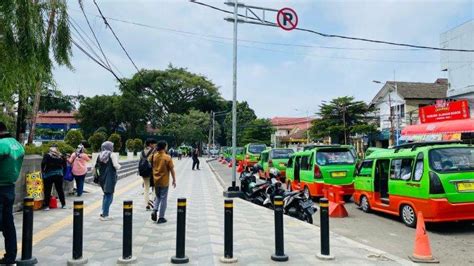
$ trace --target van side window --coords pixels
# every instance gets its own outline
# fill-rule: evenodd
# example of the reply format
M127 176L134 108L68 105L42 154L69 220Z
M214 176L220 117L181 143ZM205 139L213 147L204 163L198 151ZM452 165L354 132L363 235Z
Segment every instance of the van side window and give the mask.
M359 172L358 175L361 176L371 176L372 172L373 162L372 160L365 160L360 164L358 172Z
M391 164L390 177L391 179L395 179L402 180L406 181L411 179L412 168L414 159L410 159L406 158L408 159L396 159L392 160Z
M419 153L417 157L417 158L414 171L413 181L420 181L423 175L424 168L423 153Z
M292 168L293 166L293 157L290 157L288 161L287 166L288 168Z
M301 170L309 170L310 166L309 165L309 156L304 156L302 157L301 158Z

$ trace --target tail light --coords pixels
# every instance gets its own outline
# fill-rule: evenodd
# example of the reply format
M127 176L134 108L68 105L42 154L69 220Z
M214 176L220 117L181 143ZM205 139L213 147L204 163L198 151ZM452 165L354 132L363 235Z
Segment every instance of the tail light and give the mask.
M438 175L434 172L430 171L429 174L430 181L429 192L431 194L444 194L445 192L440 179Z
M245 155L247 156L245 157L247 160L251 158L250 157L249 155Z
M318 165L314 165L314 174L315 178L321 178L322 176L322 174L319 166Z

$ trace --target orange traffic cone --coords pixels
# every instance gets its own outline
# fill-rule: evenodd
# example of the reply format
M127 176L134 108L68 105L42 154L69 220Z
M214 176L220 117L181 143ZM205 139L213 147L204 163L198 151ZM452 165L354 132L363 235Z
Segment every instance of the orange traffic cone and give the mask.
M439 261L432 256L432 254L428 235L426 230L423 216L422 212L418 212L417 219L416 233L414 250L413 255L408 257L414 262L419 263L439 263Z

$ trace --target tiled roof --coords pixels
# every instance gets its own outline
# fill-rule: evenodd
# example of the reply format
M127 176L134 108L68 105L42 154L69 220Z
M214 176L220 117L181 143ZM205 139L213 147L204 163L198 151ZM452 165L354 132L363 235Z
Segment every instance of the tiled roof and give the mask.
M77 112L73 112L69 113L65 112L49 111L51 112L43 113L38 113L36 123L39 124L77 124L77 120L73 117L76 113Z
M312 120L313 122L314 118L301 117L275 117L271 119L271 121L272 125L278 129L294 129L292 128L306 129L311 126L311 122Z
M387 81L377 94L372 100L372 104L376 102L385 95L391 90L395 88L400 96L405 99L425 99L430 100L443 99L447 97L448 80L439 78L435 82L431 83L421 82L407 82L391 81Z

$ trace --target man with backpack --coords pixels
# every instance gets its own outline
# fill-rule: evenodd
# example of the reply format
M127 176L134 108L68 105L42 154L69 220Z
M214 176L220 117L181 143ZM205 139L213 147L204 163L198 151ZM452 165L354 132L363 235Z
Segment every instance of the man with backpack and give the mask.
M149 197L149 193L150 187L154 188L154 184L152 176L152 164L148 161L148 157L153 153L156 147L157 143L156 139L150 139L145 140L145 146L144 150L140 153L139 170L139 174L143 179L144 194L144 198L146 206L146 210L148 211L152 210L153 206L153 201L150 201Z

